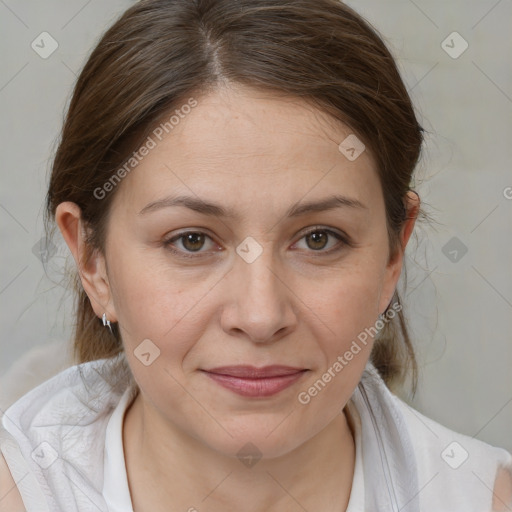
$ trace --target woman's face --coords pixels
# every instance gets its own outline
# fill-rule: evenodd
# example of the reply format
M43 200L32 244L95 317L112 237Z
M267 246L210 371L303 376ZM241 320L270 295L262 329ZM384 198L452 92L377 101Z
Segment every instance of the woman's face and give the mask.
M119 323L129 364L149 410L167 425L220 452L234 455L249 441L268 458L285 454L319 433L340 413L357 385L372 348L371 336L366 336L366 345L360 341L389 304L399 276L402 256L390 263L384 201L373 160L367 149L357 157L360 148L340 150L338 146L352 132L297 100L284 100L240 87L222 90L197 99L197 107L185 108L172 130L158 130L151 135L155 145L120 184L112 206L105 252L109 287L105 301L109 319ZM271 369L272 378L260 380L241 378L236 369L213 370L223 367L250 366L259 368L276 365L290 367L295 370ZM352 358L343 357L352 346Z

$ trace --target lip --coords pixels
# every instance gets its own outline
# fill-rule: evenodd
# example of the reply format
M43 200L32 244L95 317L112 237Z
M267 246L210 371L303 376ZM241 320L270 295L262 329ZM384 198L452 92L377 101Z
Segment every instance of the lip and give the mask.
M206 375L220 385L242 396L249 397L268 397L276 394L290 386L302 377L308 370L303 368L275 365L259 368L247 365L241 366L227 366L215 368L208 370L202 370Z

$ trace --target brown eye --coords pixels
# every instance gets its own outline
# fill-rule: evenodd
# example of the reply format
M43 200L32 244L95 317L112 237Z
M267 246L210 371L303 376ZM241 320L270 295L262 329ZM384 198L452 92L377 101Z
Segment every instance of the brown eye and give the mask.
M187 250L194 252L200 250L204 244L205 238L204 234L200 233L188 233L181 236L183 246Z
M324 248L327 244L329 235L324 231L315 231L310 233L305 236L306 240L308 240L307 246L314 250L320 250Z

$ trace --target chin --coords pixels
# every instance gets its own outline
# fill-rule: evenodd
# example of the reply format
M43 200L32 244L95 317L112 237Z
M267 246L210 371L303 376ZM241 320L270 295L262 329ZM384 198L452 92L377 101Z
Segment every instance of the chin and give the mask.
M239 458L241 462L263 458L270 459L281 457L292 451L308 440L303 423L300 427L290 424L286 425L287 419L283 420L282 416L271 421L267 418L260 421L252 415L247 415L243 418L231 421L229 426L222 422L221 423L227 430L219 428L214 430L210 429L201 436L204 443L217 452L227 456ZM300 438L293 436L290 427L295 431L300 430L301 434Z

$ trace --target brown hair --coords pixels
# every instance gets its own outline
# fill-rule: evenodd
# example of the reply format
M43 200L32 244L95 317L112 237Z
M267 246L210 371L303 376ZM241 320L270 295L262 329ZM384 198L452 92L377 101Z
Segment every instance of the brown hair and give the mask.
M86 259L94 249L103 250L105 239L105 225L117 186L101 201L93 194L131 157L159 120L191 96L197 97L230 82L302 99L350 127L365 144L375 159L384 196L391 256L400 248L399 234L405 219L404 199L420 154L423 132L393 58L375 29L359 15L338 0L142 0L127 10L103 36L92 52L76 82L54 160L47 198L46 222L49 227L59 203L70 200L78 205L90 230ZM387 322L377 338L371 355L372 361L388 385L401 384L412 369L414 392L417 381L417 365L403 310ZM79 277L74 275L77 294L74 346L77 363L111 357L123 351L118 329L114 326L114 336L100 324L81 285ZM393 304L401 304L396 290Z

